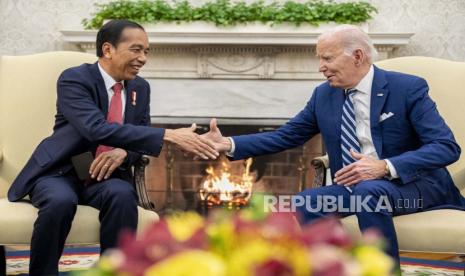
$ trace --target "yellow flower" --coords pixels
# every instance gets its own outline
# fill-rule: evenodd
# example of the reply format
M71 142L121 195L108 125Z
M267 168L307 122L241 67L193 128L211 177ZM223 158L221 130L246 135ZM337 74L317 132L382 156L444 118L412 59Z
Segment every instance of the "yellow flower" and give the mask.
M273 244L264 240L251 240L250 242L240 247L236 247L228 262L228 275L233 276L239 275L244 276L252 276L256 267L265 262L272 259L281 261L289 266L293 271L293 275L299 276L302 275L310 275L310 267L308 253L302 248L293 244Z
M145 271L144 276L226 276L226 271L225 264L221 258L214 254L209 252L197 250L191 250L189 251L185 251L172 256L152 266Z
M355 256L359 263L362 271L362 276L385 276L391 275L391 270L394 264L393 260L378 248L371 246L360 246L354 250Z
M110 257L106 256L102 256L98 264L99 269L102 269L100 270L110 272L114 270L115 268L110 259Z
M200 228L204 225L204 220L201 216L196 213L192 212L184 212L176 215L170 216L167 218L167 222L170 232L176 240L180 241L184 241L188 239Z
M237 237L232 220L228 219L224 219L220 221L213 224L208 225L206 232L209 239L210 247L211 251L225 258L230 254L232 249L235 244L235 240Z

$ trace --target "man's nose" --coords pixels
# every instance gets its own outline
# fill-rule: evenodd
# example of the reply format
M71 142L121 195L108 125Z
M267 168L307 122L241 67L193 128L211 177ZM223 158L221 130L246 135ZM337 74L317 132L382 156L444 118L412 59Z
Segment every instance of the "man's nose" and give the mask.
M143 53L138 56L138 61L142 63L144 66L147 60L147 54L145 52L141 52Z
M319 66L319 72L323 72L327 70L325 69L327 69L325 64L323 60L322 62L320 59Z

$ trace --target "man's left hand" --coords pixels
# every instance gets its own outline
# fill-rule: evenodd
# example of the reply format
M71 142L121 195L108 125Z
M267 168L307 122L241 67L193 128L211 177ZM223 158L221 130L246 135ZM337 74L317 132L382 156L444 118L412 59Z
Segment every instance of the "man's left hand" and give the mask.
M365 180L380 179L386 175L386 161L382 160L375 159L366 155L361 154L351 150L351 154L353 158L357 161L343 168L336 172L334 181L338 184L348 186L353 185Z
M90 170L91 178L96 179L97 177L97 181L101 181L103 179L108 179L116 168L118 168L124 161L128 153L124 149L118 148L114 148L114 149L102 153L96 158L94 160L91 165Z

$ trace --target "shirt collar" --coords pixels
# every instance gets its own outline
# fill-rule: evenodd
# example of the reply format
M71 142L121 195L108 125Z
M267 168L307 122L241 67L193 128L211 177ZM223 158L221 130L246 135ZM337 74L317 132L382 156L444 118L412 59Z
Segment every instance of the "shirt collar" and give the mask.
M368 72L354 88L361 92L365 94L370 94L374 76L374 68L372 64Z
M100 64L101 63L97 62L98 63L98 67L104 81L107 91L111 89L117 82L106 72ZM123 86L124 88L124 82L122 81Z

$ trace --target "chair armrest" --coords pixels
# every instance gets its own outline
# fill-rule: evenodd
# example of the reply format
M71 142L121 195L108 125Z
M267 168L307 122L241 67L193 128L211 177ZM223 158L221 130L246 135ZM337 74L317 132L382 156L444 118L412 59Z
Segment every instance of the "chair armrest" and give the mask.
M134 165L134 181L139 199L139 205L143 208L148 210L155 211L155 206L153 202L151 202L146 189L145 180L145 172L146 166L150 163L150 159L146 156L142 156L138 162Z
M311 164L314 167L315 171L315 175L313 183L313 188L323 186L326 182L326 170L329 166L329 159L327 155L323 155L325 156L314 157L316 158L312 159Z

